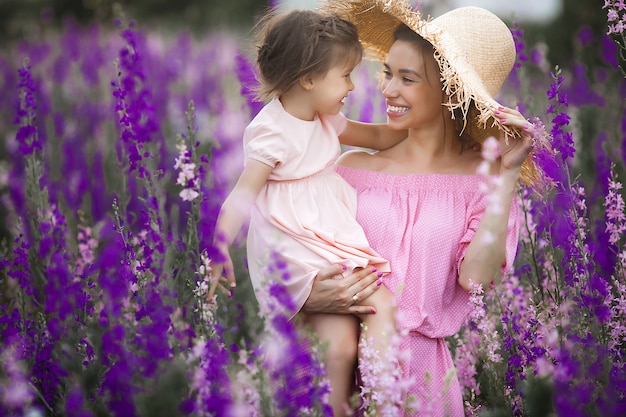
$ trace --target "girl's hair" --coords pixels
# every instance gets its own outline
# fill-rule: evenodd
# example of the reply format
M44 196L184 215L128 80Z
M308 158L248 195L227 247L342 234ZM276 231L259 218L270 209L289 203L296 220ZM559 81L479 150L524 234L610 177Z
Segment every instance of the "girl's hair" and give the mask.
M256 45L257 49L257 64L259 71L259 85L256 89L257 96L262 100L283 94L290 89L304 76L316 77L325 75L331 67L344 60L347 64L351 59L356 63L360 62L363 52L356 28L351 22L337 16L310 10L294 10L283 14L276 14L272 11L263 16L255 27L255 37L259 40Z

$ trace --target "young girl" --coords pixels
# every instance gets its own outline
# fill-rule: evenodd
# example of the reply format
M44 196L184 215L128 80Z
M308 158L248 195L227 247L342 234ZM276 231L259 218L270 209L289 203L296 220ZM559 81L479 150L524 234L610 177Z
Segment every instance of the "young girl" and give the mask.
M225 262L213 264L214 281L209 294L211 298L222 275L234 286L235 278L228 250L246 218L250 215L247 247L251 282L257 290L273 277L264 272L272 253L278 253L287 262L289 277L284 282L299 311L307 299L317 272L332 263L344 265L347 274L355 268L373 268L382 276L390 271L389 263L369 246L363 231L356 221L356 193L335 171L335 163L340 154L340 143L374 149L384 149L398 142L405 134L387 129L385 125L368 125L347 120L340 111L348 94L355 88L349 76L362 59L362 48L354 25L344 19L308 10L295 10L282 15L268 15L259 25L262 40L258 48L257 63L260 75L259 97L272 99L250 123L244 133L245 167L236 185L222 206L217 222L215 246L225 256ZM300 311L299 315L327 345L325 363L331 387L330 403L336 416L344 416L353 385L353 374L357 356L358 324L352 315L308 314ZM394 303L387 288L383 287L366 301L375 308L376 313L358 317L367 325L367 335L384 361L390 360L384 353L394 329ZM352 298L355 303L361 301L356 293Z

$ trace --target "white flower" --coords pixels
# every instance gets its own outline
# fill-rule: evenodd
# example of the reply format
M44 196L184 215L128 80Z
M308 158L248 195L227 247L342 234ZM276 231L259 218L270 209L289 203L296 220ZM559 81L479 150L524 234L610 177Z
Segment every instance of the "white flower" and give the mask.
M199 196L198 192L192 189L187 188L182 190L179 194L183 201L192 201Z

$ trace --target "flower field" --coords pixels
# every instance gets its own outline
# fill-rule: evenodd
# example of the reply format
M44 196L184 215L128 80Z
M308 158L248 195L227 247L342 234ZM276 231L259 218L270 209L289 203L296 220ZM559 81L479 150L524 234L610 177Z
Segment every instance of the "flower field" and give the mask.
M242 40L224 33L161 35L119 20L115 26L64 24L62 32L42 27L40 34L0 49L0 133L4 139L0 154L0 334L0 416L328 416L327 386L319 359L324 347L297 331L288 320L293 304L280 284L271 285L258 303L247 279L243 233L233 253L239 285L231 296L220 294L209 304L205 296L211 277L211 260L220 255L211 247L217 212L242 166L241 136L246 125L261 106L250 93L255 71ZM513 28L519 59L499 98L504 105L519 106L557 153L534 155L554 185L550 190L519 189L526 218L514 271L489 291L471 294L475 308L461 332L450 340L464 394L467 416L626 416L626 220L622 184L626 174L626 88L624 30L626 10L623 0L605 2L608 35L597 36L584 27L576 33L577 57L572 63L548 63L541 45L526 45L522 26ZM349 117L364 121L384 121L374 63L364 63L355 75L356 88L343 109ZM278 256L266 266L280 277L285 271Z

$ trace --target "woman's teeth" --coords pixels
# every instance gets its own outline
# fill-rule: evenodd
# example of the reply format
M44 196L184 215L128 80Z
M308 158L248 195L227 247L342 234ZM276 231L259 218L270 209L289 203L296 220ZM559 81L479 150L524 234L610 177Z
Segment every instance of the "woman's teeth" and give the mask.
M389 112L400 113L407 112L409 109L409 107L394 106L390 105L386 107Z

